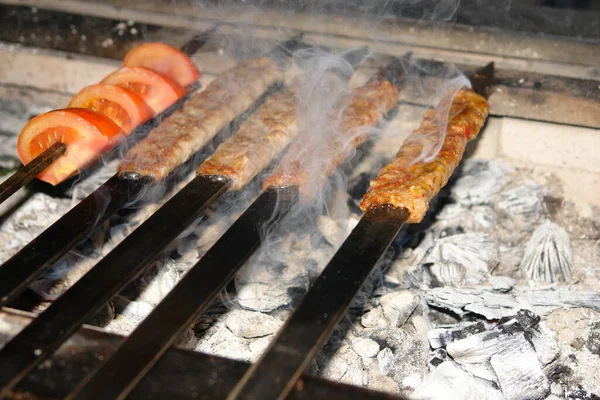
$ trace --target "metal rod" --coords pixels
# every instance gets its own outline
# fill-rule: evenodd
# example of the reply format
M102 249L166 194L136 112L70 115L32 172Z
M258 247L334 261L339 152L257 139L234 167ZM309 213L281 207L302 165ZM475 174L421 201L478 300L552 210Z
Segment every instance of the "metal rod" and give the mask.
M212 177L199 176L194 179L125 239L74 285L0 350L0 385L3 395L22 379L25 375L44 360L66 340L86 321L90 318L115 294L121 290L145 268L177 235L202 214L205 208L227 190L229 181Z
M9 178L0 185L0 204L2 203L20 189L33 180L36 176L50 165L57 159L66 152L66 145L61 142L56 142L37 156L27 164L21 167Z
M370 209L363 217L289 318L258 362L252 365L228 397L228 399L283 399L290 393L299 377L324 344L356 294L372 270L398 233L408 216L408 210L389 207Z
M121 207L135 198L149 179L132 177L124 178L115 175L97 189L8 260L0 268L0 306L7 305L28 287L32 282L53 265L70 250L90 234L97 226L105 221Z
M206 309L260 244L263 233L289 211L298 198L297 188L293 186L279 189L269 189L261 194L193 268L189 270L178 284L155 309L131 334L112 357L86 378L67 399L124 399L161 358L172 344L200 313Z

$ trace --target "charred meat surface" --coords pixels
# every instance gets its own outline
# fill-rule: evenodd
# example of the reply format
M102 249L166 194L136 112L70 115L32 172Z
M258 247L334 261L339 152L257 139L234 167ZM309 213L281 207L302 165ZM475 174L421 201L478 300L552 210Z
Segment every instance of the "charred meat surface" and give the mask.
M407 223L418 223L424 218L429 206L429 202L447 182L461 159L468 141L476 137L488 116L488 105L485 99L470 89L461 89L453 99L447 97L435 108L426 113L420 126L405 141L397 154L380 172L375 180L371 181L370 188L362 199L361 208L365 212L370 208L390 205L396 208L407 208L410 214ZM435 147L439 138L439 132L445 131L443 143L436 156L431 160L423 159L424 149ZM450 108L447 104L451 101Z
M245 186L255 175L269 164L277 154L281 152L297 134L297 127L296 123L298 99L296 82L288 88L271 96L243 123L238 132L220 145L212 156L207 159L197 170L197 175L217 175L229 178L233 183L230 189L237 190Z
M372 127L379 123L383 116L395 107L398 101L398 89L386 79L373 80L362 86L353 90L349 100L344 103L346 107L341 115L341 120L339 124L340 135L333 135L332 143L320 144L318 146L327 146L328 157L318 177L320 183L333 173L335 169L348 157L352 150L363 144L368 135L368 127ZM294 142L275 171L265 180L263 187L297 185L303 195L307 195L309 191L308 186L321 186L319 185L310 185L310 172L303 168L302 161L306 156L306 147L303 141L299 140ZM340 114L334 111L333 115Z
M270 86L283 80L283 71L272 58L263 57L248 60L220 75L202 91L192 96L182 108L174 113L148 135L148 137L132 148L125 156L118 169L119 173L135 173L158 180L165 177L178 166L185 162L197 151L209 142L220 130L246 110L267 91Z

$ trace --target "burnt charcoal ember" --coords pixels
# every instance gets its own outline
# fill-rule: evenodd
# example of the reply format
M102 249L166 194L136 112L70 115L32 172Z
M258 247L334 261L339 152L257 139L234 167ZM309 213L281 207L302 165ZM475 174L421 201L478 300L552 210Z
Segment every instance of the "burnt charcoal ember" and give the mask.
M491 236L485 233L464 233L445 237L436 241L433 247L424 261L426 263L439 264L457 264L464 267L464 282L468 285L472 285L480 283L484 281L488 278L490 271L496 268L499 262L499 249L497 244ZM449 275L449 267L447 267L443 274L438 275ZM432 268L432 273L439 271L442 267ZM451 281L455 281L460 279L460 277L451 277ZM455 268L454 272L458 272Z
M483 204L489 204L491 198L501 190L508 178L508 174L514 171L513 169L502 163L484 160L468 160L463 163L461 175L455 182L451 190L451 198L455 200L459 204L467 206Z
M224 321L228 329L234 334L239 337L248 338L246 339L261 337L273 334L281 327L282 322L271 316L263 313L244 310L233 310L227 314Z
M320 232L328 243L335 248L338 248L350 233L354 227L358 224L358 220L352 217L344 220L335 220L328 216L320 216L317 221L317 225Z
M494 206L503 216L507 218L511 225L506 228L518 231L532 231L544 214L544 199L547 194L544 187L529 179L525 179L510 187L503 190L494 197Z
M116 314L120 315L134 322L139 323L150 314L153 309L153 305L147 302L143 301L132 301L122 296L114 296L113 301L114 305Z
M29 197L24 198L15 211L11 209L11 201L0 205L0 247L0 263L2 263L13 255L70 209L73 203L68 199L56 198L40 193L36 193Z
M542 398L550 394L550 383L546 375L552 371L543 369L558 357L558 349L555 336L544 326L540 325L540 317L530 311L522 310L512 317L501 319L495 326L488 330L481 323L454 330L435 330L429 333L431 344L440 347L445 346L445 350L452 359L472 374L499 385L506 399Z
M592 290L577 286L567 286L558 288L552 287L535 288L523 287L517 287L508 293L500 293L485 287L463 288L442 287L430 289L422 294L429 305L448 310L462 317L470 313L480 315L489 320L498 319L512 315L519 309L524 308L531 309L537 314L544 316L559 308L584 307L600 311L600 294Z
M505 276L490 276L488 280L493 290L505 293L510 291L516 284L515 279Z
M420 303L420 297L412 292L410 291L400 291L398 292L390 293L383 296L379 299L383 312L383 314L386 318L390 326L395 327L400 327L404 325Z
M433 349L439 349L454 341L463 339L474 334L480 333L487 330L482 322L477 323L468 325L463 327L443 328L439 328L429 331L428 338L430 345Z
M596 322L590 325L590 332L587 339L585 343L586 348L592 353L600 356L600 322Z
M474 400L479 399L500 400L504 399L502 393L496 388L494 384L486 380L476 377L464 370L456 363L452 361L444 361L436 368L431 373L427 375L419 387L412 394L410 398L428 400L460 400L469 399Z
M521 262L521 269L525 278L538 282L543 282L548 283L570 281L572 277L573 258L568 234L564 229L548 220L546 220L536 229L526 246L523 258Z
M467 272L467 268L462 264L454 262L437 262L430 266L430 272L435 279L438 286L461 286L464 284Z
M279 308L289 305L291 298L290 294L286 287L282 286L278 286L272 287L271 285L262 283L248 283L238 289L237 298L238 304L244 309L263 312L270 312Z

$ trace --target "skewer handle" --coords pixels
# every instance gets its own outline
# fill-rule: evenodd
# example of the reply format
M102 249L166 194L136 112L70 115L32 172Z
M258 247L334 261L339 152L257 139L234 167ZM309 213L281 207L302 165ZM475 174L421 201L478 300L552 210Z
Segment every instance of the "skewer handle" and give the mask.
M0 203L4 202L9 197L32 180L37 175L53 163L57 159L66 152L66 145L61 142L56 142L51 146L27 164L23 166L9 178L0 185Z
M488 105L487 100L470 89L463 88L452 98L444 98L438 106L426 113L420 126L405 141L397 154L379 173L376 179L371 181L370 188L364 196L361 205L363 212L376 207L391 206L398 208L405 208L409 210L408 223L418 223L423 219L428 209L430 201L445 185L462 158L467 142L476 138L488 115ZM443 141L436 155L432 157L427 155L428 151L437 147Z

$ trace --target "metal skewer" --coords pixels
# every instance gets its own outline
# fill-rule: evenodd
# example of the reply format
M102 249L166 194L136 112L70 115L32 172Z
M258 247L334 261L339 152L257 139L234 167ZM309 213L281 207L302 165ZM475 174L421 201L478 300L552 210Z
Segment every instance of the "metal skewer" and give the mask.
M345 312L354 297L401 229L409 216L409 211L403 208L399 209L391 206L382 206L368 209L350 235L345 241L281 329L257 363L252 365L227 398L231 400L238 399L283 399L289 394L302 373L316 356ZM479 94L486 95L493 78L493 63L475 74L472 78L472 86Z
M152 179L134 174L116 174L106 182L7 261L0 268L0 306L5 306L18 296L36 279L53 265L71 249L81 242L97 226L105 221L124 205L133 200ZM293 47L293 43L300 43L296 37L276 46L273 51L274 56L288 51L287 46ZM213 29L192 38L195 50L199 48L198 44L201 39L207 41Z
M265 190L203 257L197 264L192 267L177 285L123 343L112 357L78 386L70 395L68 399L82 399L125 398L160 359L172 344L200 313L206 310L214 299L233 277L255 250L260 246L261 238L260 232L275 225L298 200L298 187L292 185L286 187L271 187ZM395 70L389 66L380 72L390 81L401 82L404 76L404 68L397 65Z
M143 271L147 265L157 257L167 245L204 212L205 208L228 190L232 182L228 179L218 176L198 175L146 221L135 230L49 307L0 350L0 385L3 391L7 391L19 382L25 375L48 357L86 321L90 318L114 295L123 289L126 285ZM347 54L352 61L360 54L360 62L369 51L366 47ZM277 205L276 196L274 200L264 200L272 204ZM262 212L266 212L263 204ZM237 240L244 240L243 236Z
M297 187L272 188L262 193L234 224L187 274L156 308L149 317L144 320L119 349L116 357L111 358L96 374L83 381L68 398L73 399L122 399L127 396L200 312L206 309L243 264L260 244L262 231L285 215L296 202L298 196Z
M29 163L19 168L12 176L2 183L0 185L0 205L13 194L32 180L36 176L45 169L66 152L66 144L59 142L52 145L35 158Z

